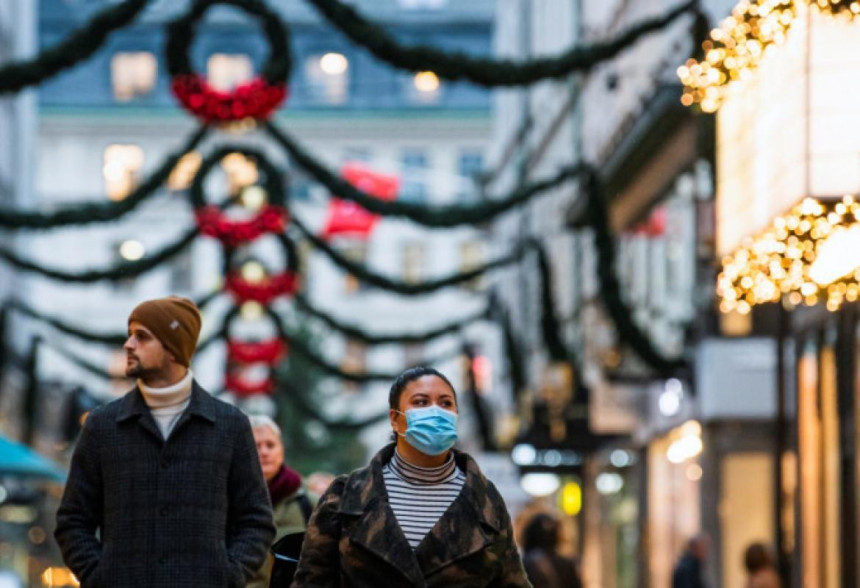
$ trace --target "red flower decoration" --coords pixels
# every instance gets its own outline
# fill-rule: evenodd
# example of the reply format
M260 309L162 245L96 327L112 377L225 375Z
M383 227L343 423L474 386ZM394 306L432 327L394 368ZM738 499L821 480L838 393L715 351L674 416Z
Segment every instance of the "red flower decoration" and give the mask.
M195 211L196 221L199 228L204 235L216 238L229 247L234 247L242 243L254 240L266 233L282 233L287 225L287 211L282 207L267 204L256 216L246 221L235 221L228 219L218 207L209 205L199 208Z
M170 88L184 108L197 117L208 123L225 123L250 118L257 120L266 120L286 98L288 93L285 85L273 85L259 76L247 83L240 85L231 92L222 92L211 87L204 77L196 73L174 76Z
M245 397L262 394L271 394L274 389L274 383L272 379L268 378L259 382L249 382L238 376L228 373L225 377L225 389L233 392L240 397Z
M246 363L265 363L273 366L286 356L288 348L286 342L278 338L256 342L227 341L228 360L231 362Z
M249 282L237 274L231 274L226 277L225 284L225 289L233 295L234 300L239 303L254 301L266 306L275 298L281 295L292 295L298 290L298 279L295 273L289 271L269 277L258 283Z

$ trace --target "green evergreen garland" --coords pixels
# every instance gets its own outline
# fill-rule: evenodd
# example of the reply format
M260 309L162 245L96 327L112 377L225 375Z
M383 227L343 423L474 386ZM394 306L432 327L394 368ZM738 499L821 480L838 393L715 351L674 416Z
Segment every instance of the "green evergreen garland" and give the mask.
M318 250L325 254L329 259L343 270L354 276L361 281L387 291L409 296L424 295L448 287L470 281L491 270L509 265L521 259L533 247L533 243L527 241L517 245L511 253L474 269L419 283L410 283L393 279L369 270L365 264L358 263L348 259L318 236L314 234L299 218L293 216L291 224Z
M0 258L20 270L37 273L51 279L67 282L82 283L90 283L103 280L116 281L138 276L156 268L164 262L172 258L191 245L199 233L199 229L195 227L185 232L177 241L164 247L153 255L136 261L121 261L106 269L79 271L81 272L66 271L44 267L34 262L23 258L6 248L0 248Z
M367 19L352 7L338 0L308 0L328 21L354 42L363 47L379 59L393 66L413 72L431 71L441 78L454 81L465 80L486 87L515 86L528 85L542 80L564 78L574 73L586 71L598 64L614 57L642 37L655 31L659 31L682 15L697 10L699 0L689 0L661 17L652 18L632 27L612 40L583 47L574 47L559 56L520 61L473 57L463 52L446 52L426 46L403 46L381 27Z
M411 332L389 333L383 334L370 332L353 324L349 324L313 306L304 295L298 294L293 299L297 309L308 315L315 317L331 328L351 339L357 340L370 345L376 345L392 343L406 344L413 343L423 343L447 335L459 332L468 325L481 320L487 320L490 314L489 306L480 311L480 312L424 332Z
M594 241L598 258L597 269L602 303L615 326L620 340L625 343L646 363L662 375L669 375L687 368L687 362L682 358L668 358L655 348L648 336L633 320L631 310L623 300L620 283L617 275L615 243L609 227L607 202L602 183L595 169L586 176L585 186L588 203L586 214L590 226L594 232Z
M98 13L82 28L75 31L59 44L44 51L31 60L13 62L0 67L0 95L17 92L26 87L36 85L87 58L97 51L105 42L108 34L131 23L145 7L149 0L127 0L121 4L104 9Z
M0 228L9 229L27 229L46 230L61 226L86 224L116 220L132 210L155 193L166 181L180 159L195 148L209 132L209 127L201 126L181 148L173 153L137 188L121 201L115 202L109 201L94 203L85 203L69 205L59 210L51 212L32 212L0 208Z
M359 189L330 171L312 155L307 152L285 132L270 122L265 127L271 136L283 147L294 162L339 198L357 203L370 212L384 216L404 217L424 226L436 228L447 228L488 222L508 210L526 203L536 196L546 192L565 182L580 176L588 170L588 165L575 164L562 168L553 177L520 187L505 198L485 201L479 204L469 205L456 204L431 206L401 201L383 201Z
M361 430L388 419L388 410L373 416L362 419L343 418L335 419L327 416L317 407L304 391L291 385L287 378L280 378L277 382L278 392L289 398L293 407L302 413L304 417L316 420L328 427L346 430Z

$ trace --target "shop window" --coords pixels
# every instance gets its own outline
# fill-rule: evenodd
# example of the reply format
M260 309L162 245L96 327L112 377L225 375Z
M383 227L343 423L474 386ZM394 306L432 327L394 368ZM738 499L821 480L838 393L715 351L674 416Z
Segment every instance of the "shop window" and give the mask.
M112 144L105 148L103 155L103 172L106 194L111 200L118 201L122 200L138 186L139 176L144 160L144 152L139 146L131 144Z
M402 249L403 253L403 278L406 283L414 284L418 282L422 279L425 260L425 248L423 243L419 242L410 242L405 244Z
M426 181L427 177L428 159L426 154L423 150L413 149L409 149L404 151L401 157L402 182L399 199L403 201L414 202L425 202L427 197Z
M335 52L312 55L305 60L304 69L309 97L312 102L333 105L340 105L346 103L349 97L349 74L350 64L348 59L345 55Z
M253 64L249 56L242 54L231 54L217 53L210 56L207 63L207 72L208 82L213 88L223 91L229 91L241 84L250 81L254 76L254 69Z
M157 61L155 55L149 52L141 51L139 52L119 52L113 55L110 66L111 70L111 80L114 98L121 102L127 102L139 97L144 96L152 92L155 87L157 79Z

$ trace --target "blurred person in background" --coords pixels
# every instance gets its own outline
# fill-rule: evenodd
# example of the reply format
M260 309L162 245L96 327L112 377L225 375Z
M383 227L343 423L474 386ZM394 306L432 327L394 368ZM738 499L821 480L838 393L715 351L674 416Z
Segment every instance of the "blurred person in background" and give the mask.
M322 496L336 477L334 474L327 472L322 472L318 471L312 473L307 477L306 484L309 491L318 496Z
M546 588L583 588L574 559L559 554L559 545L561 526L559 519L547 513L538 513L526 524L523 534L523 562L528 579L535 587Z
M744 559L744 564L748 574L746 588L780 588L781 582L778 574L775 568L771 554L767 547L761 543L753 543L745 550Z
M708 538L704 535L699 535L690 539L685 550L680 559L674 571L672 579L672 588L705 588L707 585L704 579L704 567L707 556L709 545Z
M316 503L315 497L310 496L303 486L301 474L284 464L284 449L280 427L269 416L253 415L249 417L263 473L268 489L272 504L276 534L273 544L286 535L305 531L309 517ZM274 562L274 556L270 552L267 558L246 588L268 588Z
M515 588L530 587L518 554L507 509L496 487L485 478L472 457L452 448L457 439L457 395L449 380L434 368L418 367L404 371L394 382L389 393L389 419L397 441L383 448L366 467L336 478L322 498L311 519L292 587L404 588L414 586L433 588L457 586Z

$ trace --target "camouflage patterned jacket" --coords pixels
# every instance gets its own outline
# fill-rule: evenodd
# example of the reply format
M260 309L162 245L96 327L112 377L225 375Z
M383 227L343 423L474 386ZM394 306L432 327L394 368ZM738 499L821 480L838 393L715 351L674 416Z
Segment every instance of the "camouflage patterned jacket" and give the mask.
M465 588L530 588L514 542L511 523L503 500L494 485L483 476L474 460L467 454L455 451L456 464L466 473L466 481L460 494L415 551L410 547L388 502L382 468L392 458L394 444L381 450L367 467L337 478L325 493L310 520L299 567L291 588L321 588L325 587L360 588L452 587Z

